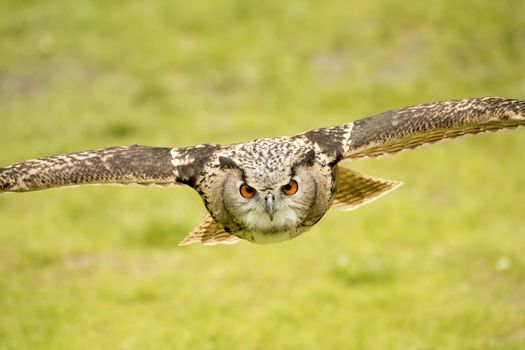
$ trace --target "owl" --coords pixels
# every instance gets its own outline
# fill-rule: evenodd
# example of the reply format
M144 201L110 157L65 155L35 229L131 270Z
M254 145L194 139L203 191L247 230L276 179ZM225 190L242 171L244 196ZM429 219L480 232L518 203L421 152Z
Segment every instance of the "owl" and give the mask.
M150 147L137 145L78 152L30 160L0 168L0 193L32 191L56 187L95 184L186 185L196 190L203 200L207 213L200 223L180 244L201 243L207 245L236 243L242 239L255 243L276 243L294 238L307 231L319 221L330 207L345 210L353 210L398 188L401 182L369 177L340 166L340 161L377 157L415 148L425 144L466 135L525 126L525 101L494 97L486 97L425 104L393 110L338 126L322 128L289 137L264 138L232 145L206 144L181 148Z

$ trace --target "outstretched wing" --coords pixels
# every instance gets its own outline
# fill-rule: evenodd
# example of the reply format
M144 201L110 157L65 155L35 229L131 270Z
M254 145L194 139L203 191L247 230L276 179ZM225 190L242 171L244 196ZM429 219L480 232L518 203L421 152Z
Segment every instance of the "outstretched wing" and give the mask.
M486 97L433 103L420 105L388 111L381 114L336 127L314 130L304 135L317 143L325 150L333 154L339 159L354 159L376 157L418 147L425 144L466 135L505 129L510 129L525 125L525 101L519 100L494 97Z
M129 147L114 147L97 150L66 154L30 160L0 168L0 192L16 192L31 191L57 187L90 184L110 184L169 185L179 183L193 186L210 158L218 146L212 145L202 145L193 147L177 149L134 145Z

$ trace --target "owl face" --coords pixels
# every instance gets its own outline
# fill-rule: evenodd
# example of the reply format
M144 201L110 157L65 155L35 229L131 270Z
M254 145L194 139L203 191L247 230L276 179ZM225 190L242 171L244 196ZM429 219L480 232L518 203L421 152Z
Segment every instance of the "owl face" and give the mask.
M329 206L331 198L332 177L320 172L315 163L315 155L312 151L305 154L298 152L285 154L276 150L264 155L257 153L258 157L244 157L240 158L226 157L219 157L220 166L216 178L221 179L216 182L217 191L221 191L220 201L216 201L207 207L218 222L233 234L256 243L272 243L290 239L310 228L304 224L313 220L312 225L325 213Z
M285 174L276 181L268 183L264 181L265 177L254 173L246 173L240 169L233 169L226 175L223 190L223 204L225 209L244 232L244 238L259 243L271 243L289 239L300 233L297 229L309 213L316 195L315 179L302 167L292 172Z

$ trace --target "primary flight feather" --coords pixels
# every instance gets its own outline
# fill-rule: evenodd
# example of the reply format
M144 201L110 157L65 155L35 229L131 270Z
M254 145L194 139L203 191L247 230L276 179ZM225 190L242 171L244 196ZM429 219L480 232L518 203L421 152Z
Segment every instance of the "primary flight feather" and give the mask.
M294 136L260 139L233 145L208 144L182 148L147 147L143 146L117 147L59 155L30 160L0 168L0 192L26 192L56 187L92 184L187 185L195 189L202 198L208 212L205 218L180 244L232 244L244 239L257 243L271 243L291 239L306 231L318 222L331 206L345 210L352 210L398 188L400 182L368 177L339 166L340 160L376 157L415 148L425 144L466 135L525 126L525 101L494 97L486 97L433 103L398 109L338 126L318 129Z

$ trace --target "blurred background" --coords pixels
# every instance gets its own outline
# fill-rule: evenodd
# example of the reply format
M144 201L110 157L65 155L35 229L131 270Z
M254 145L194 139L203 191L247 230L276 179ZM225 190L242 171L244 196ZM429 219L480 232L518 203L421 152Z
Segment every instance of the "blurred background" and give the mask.
M406 182L399 190L352 213L330 211L315 228L297 239L276 245L259 246L244 242L234 246L176 246L205 214L199 196L189 188L87 187L0 196L0 349L523 349L525 345L525 201L525 158L523 151L524 130L463 139L377 160L346 163L349 168L371 175ZM433 101L488 95L525 98L525 2L520 0L414 1L273 1L224 0L204 1L0 1L0 166L45 155L119 145L183 146L201 143L236 143L259 137L290 135L315 128L344 123L393 108Z

